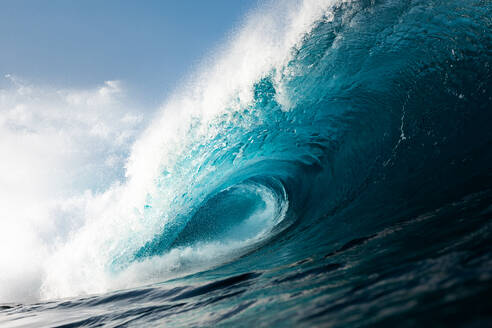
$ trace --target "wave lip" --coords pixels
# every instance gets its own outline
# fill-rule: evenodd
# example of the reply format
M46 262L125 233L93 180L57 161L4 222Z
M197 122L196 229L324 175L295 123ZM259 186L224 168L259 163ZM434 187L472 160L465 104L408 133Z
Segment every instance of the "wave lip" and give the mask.
M140 261L148 257L161 255L175 248L194 247L198 245L205 248L208 243L218 243L223 244L225 248L235 249L246 246L267 238L277 225L284 220L289 206L286 192L281 183L271 178L269 183L261 183L251 178L242 182L226 188L212 195L198 207L196 211L187 219L176 221L182 223L167 226L163 233L144 246L135 253L135 260Z
M174 242L173 245L188 245L200 240L212 241L219 240L224 242L233 241L257 240L263 238L269 234L275 226L283 220L288 209L288 201L284 189L280 194L267 186L251 181L247 181L224 190L215 195L202 205Z

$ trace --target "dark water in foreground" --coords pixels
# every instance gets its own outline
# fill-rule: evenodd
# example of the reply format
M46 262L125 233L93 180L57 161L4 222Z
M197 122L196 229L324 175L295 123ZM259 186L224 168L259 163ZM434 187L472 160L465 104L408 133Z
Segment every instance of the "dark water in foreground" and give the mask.
M133 253L120 255L111 264L116 272L129 266L192 245L226 245L234 241L263 236L207 270L153 285L92 296L83 296L31 304L3 304L0 313L1 327L40 326L86 327L111 326L281 326L385 326L389 327L440 326L492 327L492 12L491 1L468 0L382 1L337 2L292 51L292 58L281 71L269 72L254 84L254 103L216 120L217 138L197 142L183 161L200 158L200 193L207 195L187 213L181 214L176 224L155 235ZM280 84L282 97L289 98L289 108L280 101ZM265 238L263 226L270 227Z

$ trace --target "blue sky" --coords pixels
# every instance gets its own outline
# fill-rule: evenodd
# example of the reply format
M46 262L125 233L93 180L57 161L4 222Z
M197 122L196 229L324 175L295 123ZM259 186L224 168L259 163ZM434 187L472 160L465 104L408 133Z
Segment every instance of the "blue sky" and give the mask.
M141 1L89 0L79 1L57 0L44 1L38 0L1 0L0 5L0 75L10 74L38 85L48 85L67 88L81 88L94 86L108 80L121 80L137 103L152 106L158 105L200 61L207 54L220 44L247 13L257 5L257 0L219 0Z

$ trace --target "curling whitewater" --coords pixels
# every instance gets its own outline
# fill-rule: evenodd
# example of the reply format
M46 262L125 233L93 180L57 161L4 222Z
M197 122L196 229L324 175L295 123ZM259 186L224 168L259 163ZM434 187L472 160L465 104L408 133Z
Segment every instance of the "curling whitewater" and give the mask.
M162 111L135 144L127 163L126 180L88 201L84 224L64 242L52 246L38 274L40 281L25 281L35 299L22 300L9 290L10 299L2 299L0 322L2 326L234 326L485 326L491 324L492 268L492 169L492 66L492 3L481 0L418 1L298 1L275 3L251 15L232 42L221 50L167 102Z

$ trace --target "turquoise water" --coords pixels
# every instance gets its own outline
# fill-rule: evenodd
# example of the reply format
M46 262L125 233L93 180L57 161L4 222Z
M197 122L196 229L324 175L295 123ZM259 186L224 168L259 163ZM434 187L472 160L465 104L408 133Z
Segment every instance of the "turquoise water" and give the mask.
M252 26L247 25L243 36L234 41L230 53L244 54L242 59L227 54L203 74L208 78L173 99L164 114L137 143L130 159L128 193L144 190L142 203L132 209L137 221L119 221L110 229L103 225L88 226L85 233L98 241L97 266L90 261L48 274L43 286L44 297L38 303L5 303L0 314L0 322L4 327L25 326L256 326L486 326L492 323L490 299L492 292L492 175L492 32L492 2L483 0L333 1L317 6L301 6L288 20L294 27L261 30L252 40L246 37ZM92 247L82 232L64 252ZM139 189L140 174L147 170L158 173L150 177L152 187ZM295 37L265 50L265 45L296 30ZM253 22L270 22L271 16L258 16ZM272 8L276 18L288 13ZM81 275L82 285L74 277L73 271Z

